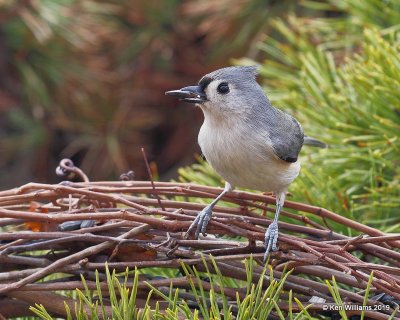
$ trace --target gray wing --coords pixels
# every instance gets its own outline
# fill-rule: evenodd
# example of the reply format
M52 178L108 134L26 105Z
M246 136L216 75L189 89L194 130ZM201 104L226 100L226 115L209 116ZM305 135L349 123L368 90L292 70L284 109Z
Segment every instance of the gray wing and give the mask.
M302 127L296 119L289 115L276 108L272 107L271 112L275 115L269 119L269 133L273 148L277 156L281 159L287 162L292 163L296 162L298 158L299 153L303 145L304 139L304 135ZM275 119L272 122L271 119Z

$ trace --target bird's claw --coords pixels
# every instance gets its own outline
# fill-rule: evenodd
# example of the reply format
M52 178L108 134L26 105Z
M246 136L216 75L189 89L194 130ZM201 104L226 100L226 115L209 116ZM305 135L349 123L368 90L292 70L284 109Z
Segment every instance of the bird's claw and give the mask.
M200 233L204 236L206 236L206 228L212 216L212 208L211 206L207 206L200 212L190 226L185 235L186 240L188 238L191 231L196 227L195 235L195 239L199 238Z
M274 220L269 226L266 231L265 236L264 242L265 246L265 251L263 260L265 264L270 252L278 250L277 244L278 236L278 223Z

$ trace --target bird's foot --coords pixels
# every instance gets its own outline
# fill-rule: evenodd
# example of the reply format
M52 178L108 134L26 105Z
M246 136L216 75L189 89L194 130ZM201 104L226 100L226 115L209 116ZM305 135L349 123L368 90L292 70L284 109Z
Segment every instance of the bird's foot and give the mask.
M265 246L265 252L263 261L265 263L268 257L270 252L278 250L277 244L278 236L278 225L277 221L273 221L266 230L264 242Z
M186 233L184 237L186 239L188 238L191 231L195 228L196 228L195 235L195 239L198 239L200 232L204 236L206 236L206 228L208 224L208 223L211 219L212 215L212 206L208 205L200 212L190 226Z

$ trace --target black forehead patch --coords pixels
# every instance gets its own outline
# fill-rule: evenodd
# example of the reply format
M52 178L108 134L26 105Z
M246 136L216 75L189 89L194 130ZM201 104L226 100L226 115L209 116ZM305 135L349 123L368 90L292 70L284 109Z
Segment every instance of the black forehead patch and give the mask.
M200 87L203 92L207 87L213 80L214 79L208 76L204 76L199 82L198 84Z

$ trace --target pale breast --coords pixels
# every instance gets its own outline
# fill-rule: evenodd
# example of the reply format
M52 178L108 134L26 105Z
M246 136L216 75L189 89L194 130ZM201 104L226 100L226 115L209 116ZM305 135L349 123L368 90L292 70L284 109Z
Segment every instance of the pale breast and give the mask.
M263 191L269 191L278 192L285 191L290 184L297 176L300 170L300 165L299 161L295 163L288 163L278 158L273 152L272 147L268 144L269 139L267 133L253 132L247 128L240 128L238 124L230 123L210 124L206 119L200 130L198 140L201 149L207 160L217 173L232 185L235 186Z

